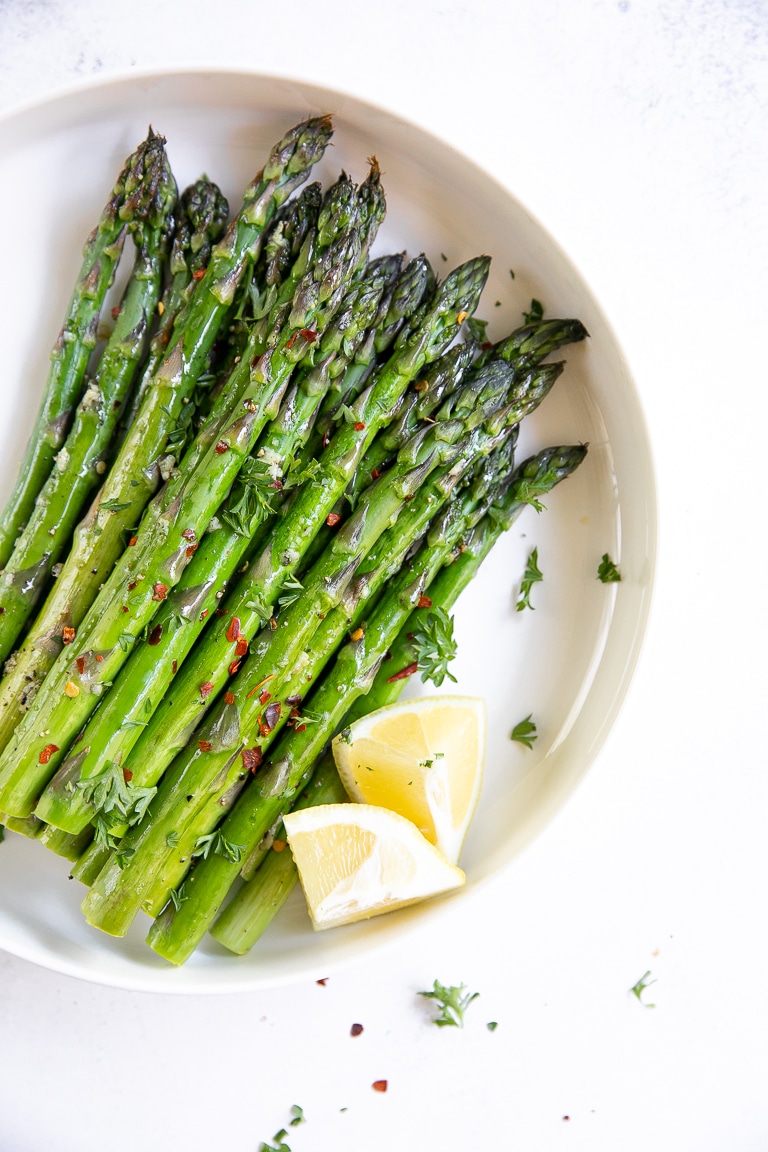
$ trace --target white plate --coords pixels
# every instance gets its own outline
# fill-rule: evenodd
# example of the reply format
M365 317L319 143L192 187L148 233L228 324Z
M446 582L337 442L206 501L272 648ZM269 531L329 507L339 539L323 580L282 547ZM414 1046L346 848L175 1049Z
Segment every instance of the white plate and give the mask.
M460 654L453 667L459 683L444 688L488 699L489 739L485 791L462 858L469 884L454 897L335 931L313 934L298 892L250 956L236 959L208 940L182 970L171 969L143 944L148 919L119 942L85 926L79 912L81 886L67 879L67 863L12 833L0 848L0 948L63 973L122 987L169 992L233 991L263 987L326 973L437 914L450 914L479 884L508 866L567 799L596 755L616 715L632 674L646 622L655 563L655 488L647 434L635 386L610 327L580 276L546 231L514 197L451 147L381 109L299 82L231 72L136 74L74 89L0 120L0 215L6 222L4 268L16 291L0 311L4 420L0 429L0 487L7 492L33 420L52 342L66 305L82 245L126 156L151 125L164 135L180 188L204 171L220 183L234 206L271 146L289 126L310 114L333 112L336 126L334 145L318 170L326 183L343 167L362 180L368 155L378 156L390 209L375 250L425 252L441 271L482 252L493 255L492 273L477 315L490 320L489 336L499 338L518 325L533 296L544 302L547 316L577 316L587 325L591 339L564 352L569 367L540 411L525 423L521 453L553 443L590 442L587 463L549 498L546 514L529 510L492 554L455 614ZM515 612L514 603L526 556L536 544L545 580L534 588L535 612ZM532 712L540 734L532 752L508 739L511 725ZM605 551L620 564L623 582L604 586L595 577Z

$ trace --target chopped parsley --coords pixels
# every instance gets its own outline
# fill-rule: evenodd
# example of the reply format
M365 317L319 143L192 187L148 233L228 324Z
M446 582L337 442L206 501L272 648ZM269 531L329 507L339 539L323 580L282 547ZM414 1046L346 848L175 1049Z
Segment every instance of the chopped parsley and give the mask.
M530 749L537 738L537 730L535 722L532 721L532 714L529 714L526 718L518 723L513 729L510 735L510 739L523 744Z
M527 608L534 610L530 600L530 595L534 584L543 581L543 576L538 566L538 550L535 546L528 558L520 587L520 592L516 604L517 611L521 611Z
M611 560L609 554L605 553L603 555L597 571L597 579L604 583L621 582L621 576L618 568L615 563Z
M532 324L540 322L543 318L544 314L544 308L539 300L532 298L529 311L523 311L524 324Z
M458 986L445 986L435 979L432 991L422 991L417 994L426 998L435 1000L440 1010L439 1015L434 1018L434 1023L439 1027L448 1026L464 1027L464 1013L471 1003L478 997L480 993L465 993L466 986L462 984Z
M630 991L645 1008L655 1008L656 1004L647 1002L642 999L643 993L647 987L656 982L655 979L647 979L652 975L648 969L632 987Z
M412 639L417 651L417 659L422 681L431 680L436 686L440 686L446 677L455 683L456 679L448 670L448 663L455 658L457 651L457 644L454 638L453 619L442 607L437 606L429 610L424 617L420 627L413 632Z

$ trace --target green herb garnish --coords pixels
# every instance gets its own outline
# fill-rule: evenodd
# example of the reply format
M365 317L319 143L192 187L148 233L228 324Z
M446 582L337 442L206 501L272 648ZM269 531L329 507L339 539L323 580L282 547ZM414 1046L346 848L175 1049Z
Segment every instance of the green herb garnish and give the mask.
M647 979L652 975L648 969L632 987L630 991L645 1008L655 1008L656 1004L645 1002L642 998L643 993L647 987L656 982L655 979Z
M465 993L466 986L462 984L458 986L443 986L439 981L435 979L432 991L424 991L417 993L426 998L435 1000L440 1008L440 1014L434 1019L434 1023L439 1026L452 1026L463 1027L464 1021L464 1013L471 1003L478 997L479 993Z
M455 683L456 679L448 670L448 663L456 657L457 647L453 632L453 618L443 608L438 606L428 611L424 617L420 627L412 633L412 639L417 651L417 659L422 681L431 680L436 686L440 686L446 677Z
M533 610L533 606L530 601L530 594L534 584L543 581L543 576L538 567L538 551L536 546L529 555L520 587L520 594L516 603L517 612L528 608Z
M523 744L530 749L537 738L537 730L535 722L532 721L532 714L529 714L526 718L518 723L511 732L510 739Z
M542 304L539 300L532 298L529 311L523 311L524 324L530 324L537 323L543 319L544 311Z
M621 582L621 576L618 568L615 563L611 560L608 553L604 553L602 557L601 561L598 567L597 577L602 583Z

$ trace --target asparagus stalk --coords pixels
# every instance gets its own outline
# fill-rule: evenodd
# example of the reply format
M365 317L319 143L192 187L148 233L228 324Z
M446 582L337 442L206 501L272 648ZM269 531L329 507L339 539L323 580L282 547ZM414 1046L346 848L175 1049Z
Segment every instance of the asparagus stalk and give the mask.
M441 355L457 331L459 316L475 306L487 274L487 262L483 257L459 267L438 291L422 319L398 337L391 357L356 403L355 422L342 424L323 454L311 484L302 487L261 553L251 564L225 608L227 618L238 617L240 633L249 638L273 615L271 604L297 570L312 541L329 515L375 433L386 424L409 382L424 366ZM175 680L164 717L151 722L135 746L136 763L151 767L156 780L201 717L201 704L214 702L225 686L236 650L223 629L216 629L205 636ZM200 684L211 685L201 701Z
M439 457L437 445L447 446L445 454L452 461L458 454L450 440L458 423L471 432L467 442L463 441L465 460L472 459L480 443L481 417L497 406L513 370L502 363L486 369L453 408L464 414L427 429L428 437L418 436L403 460L400 476L374 486L359 510L313 571L304 596L289 610L280 628L261 637L242 676L210 719L164 779L151 817L128 835L111 865L105 868L85 905L91 922L117 935L125 931L141 902L156 912L201 839L208 835L242 786L243 766L254 763L288 717L288 709L277 702L264 709L265 697L255 694L265 678L277 699L287 676L317 675L341 638L347 622L347 611L336 613L322 626L332 643L321 643L310 666L301 652L318 622L339 600L362 556L370 549L369 539L381 536L381 521L391 519L393 503L423 488L426 477ZM409 513L399 539L394 526L380 543L378 587L399 567L403 549L411 545L425 525ZM443 470L444 499L459 478L446 465ZM427 486L421 504L431 517L437 497ZM375 583L371 576L356 589L359 604ZM259 731L260 745L249 750L247 732ZM556 374L551 367L546 371L551 378ZM286 705L296 698L288 694ZM506 427L515 422L510 415ZM472 438L473 425L479 434Z
M312 711L320 720L301 732L295 731L282 738L265 768L249 783L219 829L217 843L226 846L225 854L212 852L197 863L174 900L170 902L151 927L147 942L156 952L177 965L189 958L214 918L238 872L240 859L253 848L309 780L318 757L331 737L340 728L351 704L368 690L390 646L462 534L437 531L416 556L411 570L405 568L391 584L366 625L363 637L343 647L331 669L311 696ZM519 493L514 482L489 515L480 521L466 550L472 549L481 562L510 519L510 508L520 509Z
M13 550L16 538L31 514L36 499L51 470L55 456L64 442L74 409L79 399L88 362L96 343L100 313L107 293L113 281L124 243L127 227L142 209L147 191L146 173L154 170L155 158L164 149L164 140L150 129L147 138L127 160L96 226L84 247L83 261L63 325L52 350L50 369L39 413L22 461L15 487L0 518L0 567L4 567Z
M40 491L30 519L15 544L0 581L0 660L6 659L48 583L53 568L67 545L88 496L99 484L107 465L122 409L136 378L145 350L148 330L160 297L170 243L177 191L163 147L158 147L145 165L144 204L135 212L131 228L136 247L135 263L113 329L103 352L95 378L90 381L74 415L72 427L55 459L56 465Z
M338 314L321 342L319 363L301 374L285 398L275 422L266 429L251 457L249 475L235 487L224 512L217 516L218 528L205 536L176 588L161 606L147 640L138 644L103 704L86 727L81 740L49 784L37 805L36 814L50 823L74 833L80 830L95 814L77 783L98 773L109 762L122 766L193 644L215 612L223 591L251 544L252 538L270 510L269 493L282 485L283 470L287 471L294 453L309 434L319 403L333 373L340 372L375 316L380 296L398 271L400 258L375 260L364 277L349 290ZM134 781L142 786L157 782L137 773Z
M238 955L245 955L260 938L286 901L300 879L290 851L271 852L267 848L257 852L256 871L243 875L247 881L218 915L210 930L212 936L222 945ZM359 697L345 719L347 724L399 699L415 662L413 634L417 629L420 610L416 609L401 628L396 640L390 647L391 660L381 663L370 692ZM526 461L517 470L519 506L507 505L505 527L509 527L526 503L536 504L557 482L576 467L584 455L584 448L547 449ZM479 549L470 545L440 571L429 587L431 606L450 612L461 592L471 581L484 558ZM343 801L345 795L334 766L332 753L327 751L294 808ZM276 830L275 838L281 838L281 826Z

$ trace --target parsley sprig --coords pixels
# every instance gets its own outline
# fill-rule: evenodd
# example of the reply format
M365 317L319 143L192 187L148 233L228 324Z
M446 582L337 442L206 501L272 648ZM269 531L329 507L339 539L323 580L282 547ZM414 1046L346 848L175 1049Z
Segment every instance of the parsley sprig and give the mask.
M513 729L510 735L510 739L523 744L530 749L532 749L533 743L538 737L536 724L532 720L532 714L529 714L526 718L520 721Z
M630 991L645 1008L655 1008L656 1004L647 1002L642 999L643 993L647 987L656 982L655 979L649 979L652 973L648 969L632 987Z
M543 576L538 566L538 550L535 546L528 558L520 587L520 592L516 604L517 611L521 611L527 608L534 610L534 606L530 603L530 596L533 586L537 583L543 581Z
M96 774L78 781L74 786L73 792L79 793L84 803L95 809L93 821L96 830L95 839L100 847L112 849L118 846L119 840L113 833L117 827L127 825L131 827L140 822L146 813L149 804L157 791L157 787L145 788L135 786L125 778L122 767L108 760Z
M621 582L621 576L618 568L606 552L602 557L601 561L598 567L597 577L602 583Z
M464 1027L464 1013L471 1003L478 997L480 993L466 993L464 984L457 986L445 986L435 979L432 991L422 991L417 994L426 998L435 1000L440 1010L440 1014L434 1018L434 1023L439 1027L448 1026Z
M243 849L241 845L234 844L227 840L221 831L217 829L213 832L198 838L190 856L206 858L211 853L221 856L232 863L240 863L242 859Z
M456 679L448 669L448 665L457 654L457 644L454 638L453 619L442 607L437 606L427 612L420 627L412 633L412 640L416 648L418 667L421 672L421 681L431 680L436 686L440 686L446 677L455 683Z

